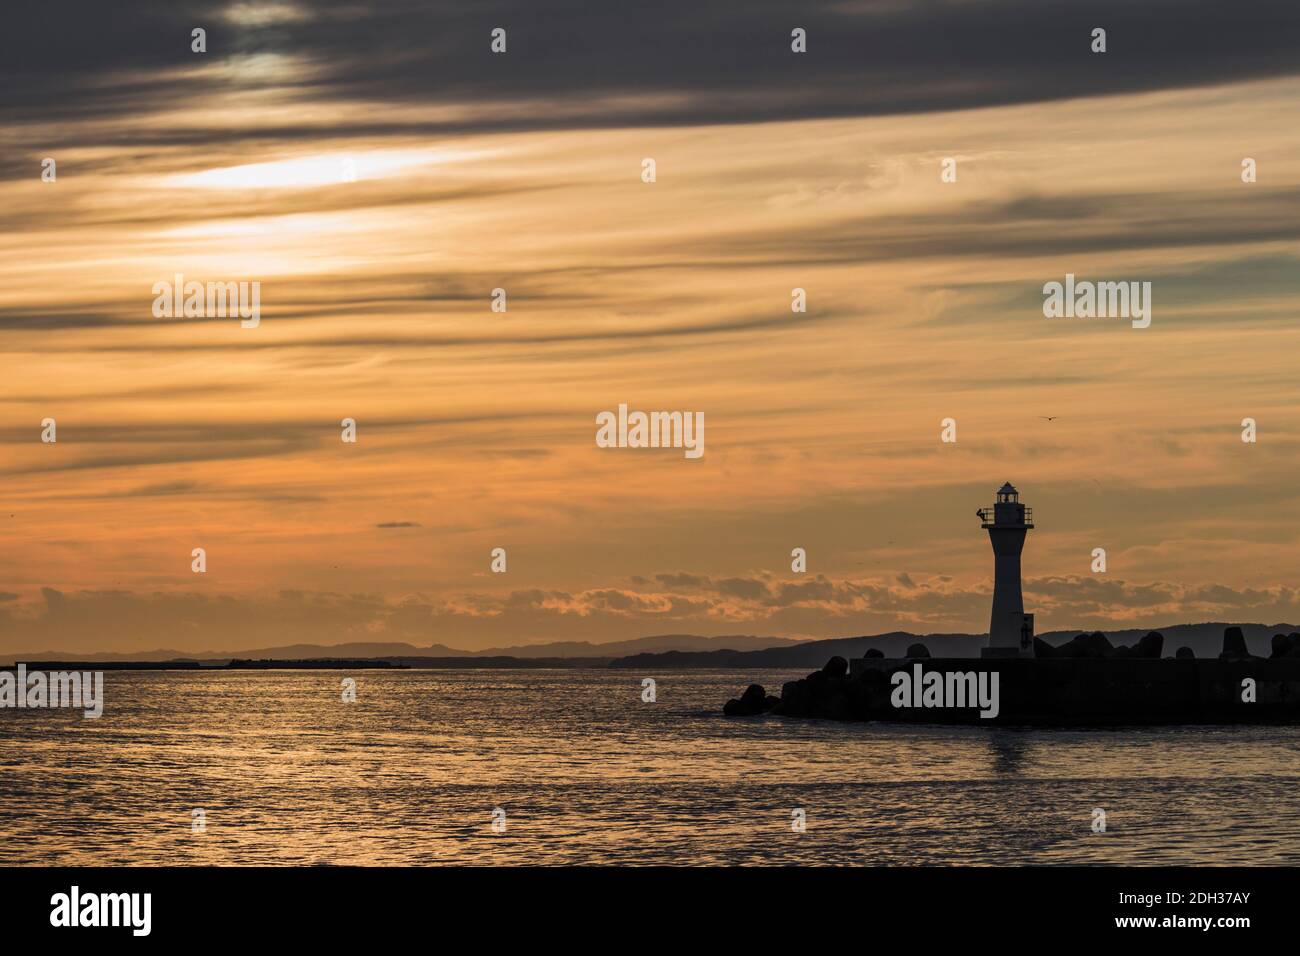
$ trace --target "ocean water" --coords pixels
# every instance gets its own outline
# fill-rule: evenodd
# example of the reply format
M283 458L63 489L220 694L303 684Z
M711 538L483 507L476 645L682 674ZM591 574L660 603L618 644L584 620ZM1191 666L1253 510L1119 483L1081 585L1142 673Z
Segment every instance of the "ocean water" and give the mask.
M752 678L773 690L804 671L692 671L659 673L594 670L107 672L104 716L90 721L73 711L0 711L0 864L368 864L411 865L480 864L1297 864L1300 858L1300 728L1176 728L1080 731L921 727L720 716L721 704ZM641 679L657 678L657 702L642 703ZM357 702L341 702L342 678L357 680ZM1106 833L1092 832L1093 808L1106 810ZM194 808L204 809L206 831L192 832ZM493 833L492 811L505 810L505 832ZM804 833L791 828L796 808L806 815Z

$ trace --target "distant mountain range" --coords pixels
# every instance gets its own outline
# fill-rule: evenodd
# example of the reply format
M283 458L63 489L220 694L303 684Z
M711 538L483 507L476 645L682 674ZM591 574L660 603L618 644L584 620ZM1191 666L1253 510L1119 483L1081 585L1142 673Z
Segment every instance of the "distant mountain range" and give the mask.
M377 658L592 658L606 661L631 654L670 651L707 651L716 649L753 650L793 645L800 642L788 638L736 635L713 637L683 634L669 634L598 644L587 642L555 642L492 648L475 651L462 650L439 644L421 647L407 643L354 642L335 645L300 644L249 649L195 652L161 649L130 653L107 652L97 653L50 650L26 653L0 652L0 661L42 660L113 661L145 661L259 659L300 660L321 658L344 659Z
M748 667L752 668L799 667L821 668L830 657L838 655L847 658L862 657L869 648L877 648L887 657L903 657L909 644L923 642L933 656L958 657L979 657L979 650L987 641L987 635L955 634L921 635L898 631L877 635L809 641L787 646L746 651L731 649L692 651L641 652L614 660L610 666L636 668Z
M877 648L887 657L901 657L911 643L922 642L935 657L978 657L987 639L985 634L919 634L897 631L874 635L810 641L746 635L710 637L684 634L662 635L606 643L554 642L465 651L438 644L420 647L406 643L350 643L335 645L301 644L240 650L193 653L164 649L136 653L43 651L38 653L0 653L0 661L52 661L65 660L106 662L255 659L295 660L380 658L417 667L492 666L563 666L570 661L595 666L675 668L680 667L821 667L831 656L862 657L868 648ZM1198 658L1217 657L1222 647L1223 631L1231 623L1211 622L1158 627L1106 631L1113 645L1132 645L1152 629L1164 634L1163 656L1172 656L1178 647L1189 646ZM1267 657L1272 634L1300 631L1300 626L1289 624L1240 624L1251 653ZM1060 630L1037 635L1055 646L1078 634L1080 630Z

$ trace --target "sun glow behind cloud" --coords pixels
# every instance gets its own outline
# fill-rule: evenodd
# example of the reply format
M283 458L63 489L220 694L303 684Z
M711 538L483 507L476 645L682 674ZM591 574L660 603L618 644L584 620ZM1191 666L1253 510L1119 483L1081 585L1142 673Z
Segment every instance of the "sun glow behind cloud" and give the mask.
M400 150L328 153L179 174L166 178L161 184L168 188L237 189L271 189L310 188L392 177L413 168L465 161L481 154L462 150Z
M270 0L270 2L235 2L221 11L222 19L238 26L254 29L280 24L306 21L312 18L310 12L295 4Z

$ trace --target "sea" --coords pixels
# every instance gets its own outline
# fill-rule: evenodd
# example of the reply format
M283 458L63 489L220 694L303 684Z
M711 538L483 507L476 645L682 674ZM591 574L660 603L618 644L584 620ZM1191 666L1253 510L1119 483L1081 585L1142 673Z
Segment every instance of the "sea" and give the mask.
M1082 730L947 727L722 716L721 706L753 680L773 691L806 671L553 669L105 672L104 716L92 720L70 710L0 710L0 865L916 865L1119 864L1275 865L1300 864L1300 727L1199 727ZM348 679L355 681L355 701L343 700Z

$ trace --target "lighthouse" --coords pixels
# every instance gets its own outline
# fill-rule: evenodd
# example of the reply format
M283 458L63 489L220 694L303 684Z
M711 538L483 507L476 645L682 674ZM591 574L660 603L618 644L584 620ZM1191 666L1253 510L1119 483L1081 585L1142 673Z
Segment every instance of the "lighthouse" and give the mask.
M1019 502L1018 490L1007 481L997 492L994 506L977 509L983 528L987 529L995 556L995 578L988 646L981 652L984 657L1033 657L1033 615L1024 613L1021 585L1020 557L1027 531L1034 528L1031 509Z

